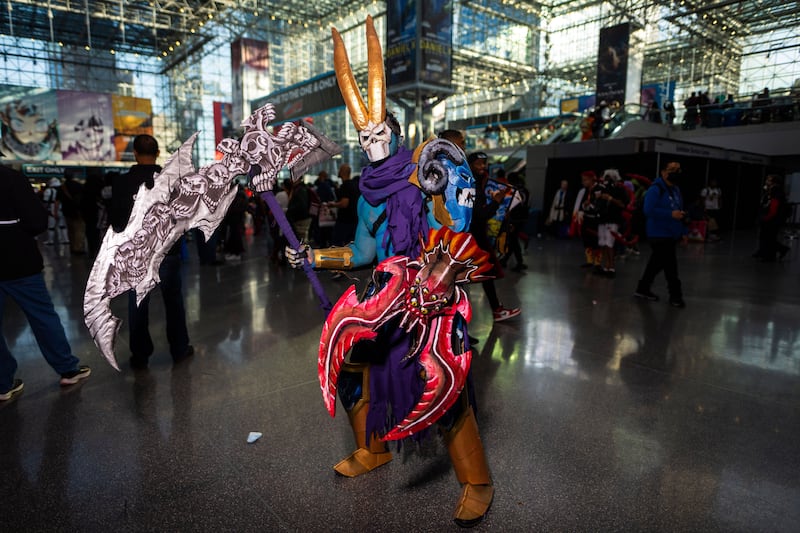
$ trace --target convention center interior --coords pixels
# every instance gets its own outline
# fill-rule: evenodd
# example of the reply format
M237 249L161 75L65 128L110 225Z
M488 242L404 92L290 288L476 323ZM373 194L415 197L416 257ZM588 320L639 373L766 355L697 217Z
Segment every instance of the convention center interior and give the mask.
M0 532L262 532L621 531L798 532L800 523L800 1L762 0L5 0L0 7Z

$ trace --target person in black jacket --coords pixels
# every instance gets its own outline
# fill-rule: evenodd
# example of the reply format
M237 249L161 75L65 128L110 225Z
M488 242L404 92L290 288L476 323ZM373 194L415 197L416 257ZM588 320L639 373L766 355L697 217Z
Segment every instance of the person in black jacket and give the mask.
M488 179L487 165L488 157L483 151L469 154L467 160L476 182L475 198L473 205L472 217L469 231L480 248L489 253L493 268L490 274L496 277L502 277L502 269L493 250L492 244L487 234L488 223L498 208L506 192L502 190L498 191L492 196L488 198L485 191ZM494 322L500 322L517 316L521 313L519 308L505 308L499 301L493 279L488 280L481 283L493 313Z
M81 255L86 253L86 244L85 223L81 211L81 206L83 202L83 193L84 186L76 180L73 172L69 170L65 172L63 183L59 190L59 194L58 199L61 204L63 215L66 220L67 230L70 246L70 252L75 255Z
M86 181L81 199L80 212L84 223L87 248L88 255L92 258L96 256L99 250L102 238L100 228L100 223L99 216L101 207L103 203L102 192L104 185L104 176L101 168L97 167L88 167Z
M0 248L12 253L5 254L0 264L0 401L9 400L23 389L23 381L14 378L18 366L2 334L2 323L6 298L13 299L26 316L43 356L53 369L62 376L59 383L63 386L74 385L91 374L90 368L79 364L79 359L73 355L59 317L55 310L42 273L44 266L35 237L47 229L48 215L41 202L24 176L16 171L0 165Z
M112 191L110 217L112 227L115 232L124 231L133 208L134 196L142 184L151 189L154 185L154 175L161 171L161 167L155 163L159 154L158 143L152 136L144 134L135 137L133 144L134 156L137 164L131 167L128 173L119 176L112 182ZM180 250L183 243L182 237L172 248L164 258L159 268L160 286L165 308L166 322L166 333L173 361L178 362L194 354L194 348L189 344L182 287ZM129 294L129 345L132 355L129 362L134 369L146 369L150 358L154 350L154 346L149 332L149 293L137 308L135 291L131 290Z

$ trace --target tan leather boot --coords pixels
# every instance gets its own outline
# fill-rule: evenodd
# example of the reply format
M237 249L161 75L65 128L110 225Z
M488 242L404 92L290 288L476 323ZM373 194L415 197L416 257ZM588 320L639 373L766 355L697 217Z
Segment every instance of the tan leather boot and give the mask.
M467 407L452 429L447 434L445 440L447 447L456 475L463 488L461 497L457 505L454 515L454 520L460 527L471 527L481 522L489 509L493 500L494 490L477 424L472 407Z
M348 413L348 417L353 431L357 447L354 452L334 466L334 470L340 475L347 477L355 477L366 473L391 461L393 456L388 450L386 444L374 435L369 438L367 443L367 416L369 408L369 377L368 366L347 364L343 367L342 372L356 372L362 374L362 397Z

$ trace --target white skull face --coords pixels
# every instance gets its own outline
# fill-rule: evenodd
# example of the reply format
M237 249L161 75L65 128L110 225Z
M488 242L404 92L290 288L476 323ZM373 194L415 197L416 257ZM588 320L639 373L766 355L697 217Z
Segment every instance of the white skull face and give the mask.
M365 129L359 132L359 142L367 157L371 162L381 161L392 155L390 145L392 138L392 132L389 126L385 121L375 125L371 120Z
M183 190L184 194L193 196L198 194L201 195L206 192L208 185L208 180L204 176L198 175L190 175L184 177L180 182L180 186Z

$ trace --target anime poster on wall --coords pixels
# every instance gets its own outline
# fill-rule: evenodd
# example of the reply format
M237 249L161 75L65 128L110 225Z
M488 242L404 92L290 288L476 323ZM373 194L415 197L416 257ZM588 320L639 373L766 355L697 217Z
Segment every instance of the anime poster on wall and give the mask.
M151 99L112 95L113 124L114 128L114 147L117 161L134 161L132 143L135 136L141 134L153 135L152 112Z
M56 94L54 90L2 85L0 89L0 150L7 159L40 161L44 160L61 159L58 125L58 112Z
M116 159L113 141L114 132L111 96L106 94L71 91L57 91L59 129L61 140L62 159L66 161L112 161Z

